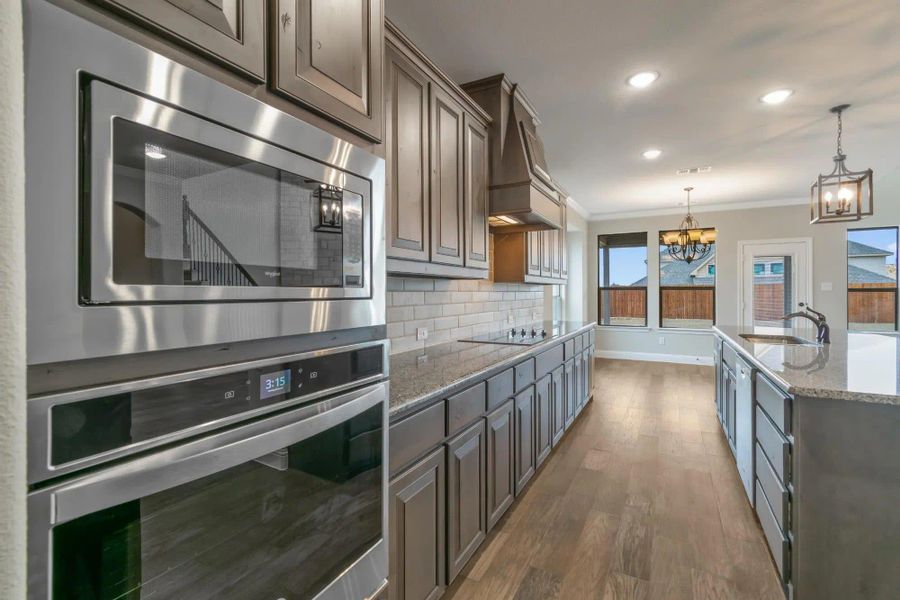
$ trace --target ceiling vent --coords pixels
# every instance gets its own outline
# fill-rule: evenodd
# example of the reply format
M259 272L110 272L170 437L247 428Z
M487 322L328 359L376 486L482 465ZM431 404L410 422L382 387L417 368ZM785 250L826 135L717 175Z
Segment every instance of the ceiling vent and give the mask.
M680 176L694 174L698 174L707 173L712 170L712 166L703 166L699 167L687 168L677 170L676 174Z

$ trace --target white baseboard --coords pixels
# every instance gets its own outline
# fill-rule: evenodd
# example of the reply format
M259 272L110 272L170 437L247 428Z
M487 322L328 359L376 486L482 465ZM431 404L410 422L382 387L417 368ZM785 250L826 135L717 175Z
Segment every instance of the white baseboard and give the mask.
M714 364L712 356L700 356L658 353L603 350L595 350L595 357L602 358L654 362L662 362L682 364L695 364L712 366Z

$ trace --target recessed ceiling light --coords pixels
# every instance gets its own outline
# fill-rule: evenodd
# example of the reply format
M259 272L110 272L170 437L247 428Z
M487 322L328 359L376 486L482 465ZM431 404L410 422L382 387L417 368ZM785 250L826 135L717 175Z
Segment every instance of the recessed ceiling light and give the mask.
M766 104L775 105L785 102L794 92L792 89L780 89L769 92L760 98L760 101Z
M151 159L158 160L166 158L166 154L162 152L162 150L159 146L152 144L145 144L145 156Z
M654 71L643 71L635 74L628 78L627 82L630 86L641 89L648 87L659 78L659 73Z
M649 160L653 160L657 158L661 155L662 151L654 148L655 149L648 149L642 153L643 158Z

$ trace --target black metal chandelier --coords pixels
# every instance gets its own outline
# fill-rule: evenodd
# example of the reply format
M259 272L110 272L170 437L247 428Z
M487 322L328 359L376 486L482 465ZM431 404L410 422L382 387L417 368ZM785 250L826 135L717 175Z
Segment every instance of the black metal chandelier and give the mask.
M716 230L711 228L701 228L698 221L692 216L690 209L690 192L695 188L687 187L683 189L687 194L687 213L682 221L678 230L663 232L660 235L661 244L665 245L669 254L673 259L690 263L697 259L702 258L708 254L716 238Z
M819 175L811 187L810 209L811 213L811 224L831 222L856 221L873 214L873 169L856 172L848 170L845 165L846 156L842 149L842 112L851 106L845 104L831 108L830 112L837 115L838 126L837 143L837 153L834 157L835 166L831 173Z

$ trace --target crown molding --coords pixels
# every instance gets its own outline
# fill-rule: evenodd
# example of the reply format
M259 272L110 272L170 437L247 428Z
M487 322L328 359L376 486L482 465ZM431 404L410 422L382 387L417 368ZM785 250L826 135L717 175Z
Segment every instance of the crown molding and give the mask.
M810 201L804 198L792 198L790 199L769 200L727 203L703 204L699 205L692 203L692 213L704 213L777 207L805 205ZM675 208L662 208L631 211L591 213L589 221L597 221L616 220L632 218L663 216L684 214L686 209L683 205Z
M576 213L586 220L590 220L591 214L579 203L573 198L570 196L566 198L566 204L567 208L574 210Z

